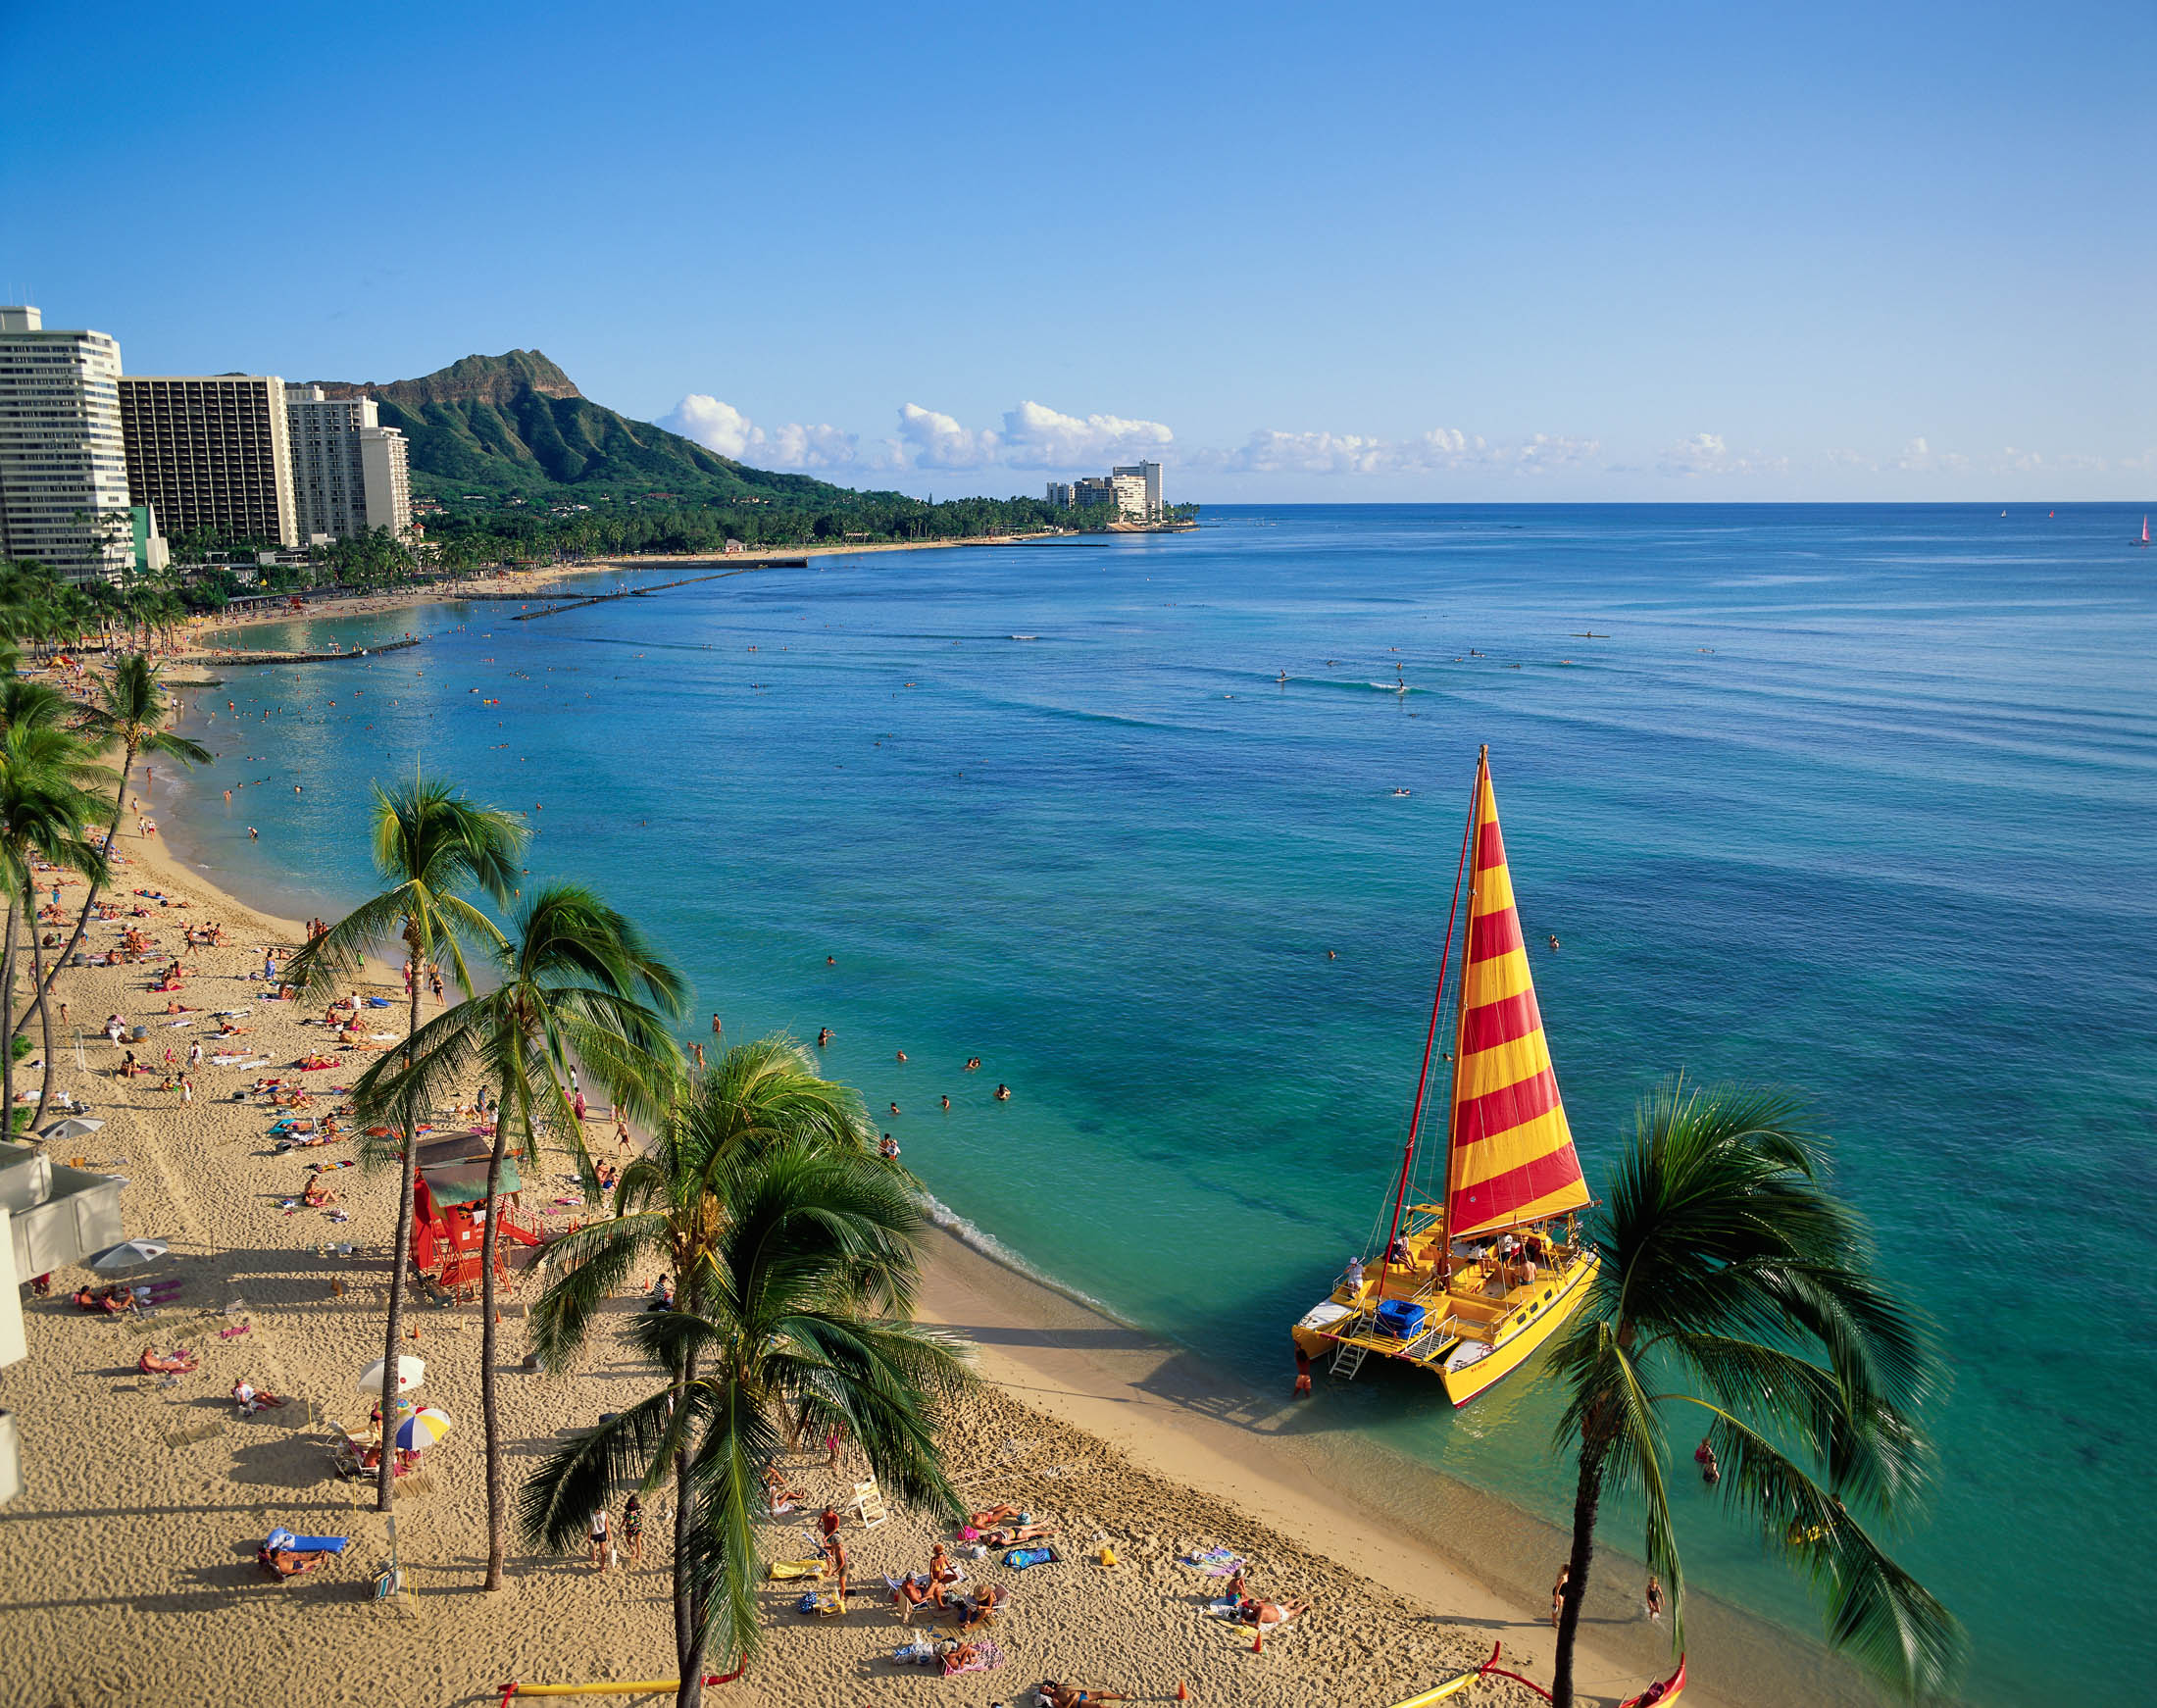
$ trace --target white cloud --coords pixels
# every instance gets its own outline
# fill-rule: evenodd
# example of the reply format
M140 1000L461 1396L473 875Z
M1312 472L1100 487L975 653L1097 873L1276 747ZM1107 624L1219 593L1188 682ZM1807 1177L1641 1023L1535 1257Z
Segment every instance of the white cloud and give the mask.
M1012 466L1055 470L1073 470L1128 460L1149 452L1157 456L1173 442L1173 431L1164 424L1104 414L1077 418L1028 400L1004 415L999 458Z
M1682 478L1722 475L1782 475L1788 473L1788 459L1756 453L1732 454L1722 435L1700 432L1665 448L1655 463L1660 474Z
M1538 433L1519 442L1497 444L1442 427L1403 440L1323 431L1292 432L1262 428L1234 449L1201 451L1183 459L1186 467L1234 474L1263 473L1355 476L1381 476L1477 469L1531 474L1589 462L1600 449L1597 440Z
M1159 457L1174 441L1173 429L1160 423L1103 413L1078 418L1028 399L1003 415L1001 428L970 428L953 416L909 402L899 408L895 436L865 446L858 436L830 426L792 423L769 428L758 427L737 408L708 394L688 394L658 424L731 459L788 470L968 470L991 468L1059 471L1095 471L1142 456Z
M858 437L828 425L785 424L768 430L757 427L735 407L708 394L688 394L658 425L693 440L729 459L772 468L799 470L833 470L860 467L862 460Z

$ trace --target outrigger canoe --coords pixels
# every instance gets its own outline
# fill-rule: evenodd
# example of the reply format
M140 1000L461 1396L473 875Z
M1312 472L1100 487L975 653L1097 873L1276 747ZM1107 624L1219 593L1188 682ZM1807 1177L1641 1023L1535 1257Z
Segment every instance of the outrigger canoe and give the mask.
M1504 1678L1524 1684L1547 1701L1551 1700L1549 1692L1533 1681L1498 1665L1502 1652L1502 1643L1494 1643L1491 1655L1480 1667L1459 1675L1423 1693L1396 1704L1392 1708L1425 1708L1452 1697L1471 1683L1484 1677ZM1651 1683L1644 1691L1624 1700L1620 1708L1665 1708L1680 1699L1686 1681L1684 1658L1681 1654L1676 1672L1668 1679Z

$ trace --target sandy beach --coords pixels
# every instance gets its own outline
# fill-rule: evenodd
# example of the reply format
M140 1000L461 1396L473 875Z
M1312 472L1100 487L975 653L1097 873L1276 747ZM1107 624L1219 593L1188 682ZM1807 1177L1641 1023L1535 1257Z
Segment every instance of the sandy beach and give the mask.
M509 1590L483 1595L484 1511L476 1307L419 1308L413 1349L428 1361L426 1397L459 1421L400 1499L399 1544L412 1594L377 1604L369 1589L388 1551L371 1488L330 1475L329 1428L368 1417L353 1378L378 1355L395 1178L337 1168L334 1210L296 1204L312 1168L346 1161L346 1144L272 1154L269 1111L235 1092L325 1041L307 1006L261 1002L263 948L298 944L300 924L257 914L180 868L159 840L123 833L125 920L191 968L176 1016L139 966L70 970L61 1081L109 1125L63 1149L125 1178L127 1233L170 1239L178 1299L139 1321L83 1315L65 1297L81 1277L64 1274L26 1312L30 1358L0 1375L0 1402L20 1416L27 1492L0 1513L0 1703L45 1708L101 1703L315 1701L427 1704L474 1703L507 1682L660 1678L671 1672L665 1523L650 1525L642 1565L605 1572L512 1545ZM880 1577L923 1566L942 1528L913 1513L852 1537L858 1594L841 1621L799 1619L793 1586L771 1585L768 1652L715 1701L1000 1703L1050 1676L1151 1699L1268 1704L1390 1704L1505 1645L1509 1664L1547 1678L1552 1646L1542 1599L1563 1545L1555 1532L1421 1471L1310 1450L1284 1395L1270 1401L941 1233L931 1241L923 1311L977 1342L985 1385L946 1432L964 1495L1022 1506L1058 1527L1067 1562L1014 1575L992 1560L969 1568L1016 1591L996 1633L1003 1668L950 1682L890 1658L906 1638ZM1769 1704L1864 1700L1837 1668L1754 1621L1694 1598L1692 1702ZM580 1374L557 1381L522 1371L521 1302L508 1304L502 1392L513 1487L536 1455L648 1382L604 1331ZM1614 1702L1657 1671L1665 1647L1632 1597L1637 1571L1606 1554L1579 1665L1586 1700ZM236 1043L268 1066L198 1069L194 1100L113 1075L121 1053L96 1030L110 1013L150 1030L133 1050L161 1074L168 1047L180 1059L217 1010L245 1010ZM1257 1592L1313 1606L1262 1650L1204 1609L1217 1583L1178 1558L1216 1545L1248 1558ZM253 1563L254 1545L275 1525L352 1537L348 1555L289 1586L270 1582ZM201 1370L169 1385L134 1367L151 1342L199 1349ZM828 1472L819 1453L790 1467L812 1504L849 1493L854 1467ZM226 1396L241 1377L291 1402L243 1420ZM526 1209L577 1215L566 1176L527 1187ZM316 1110L332 1109L365 1061L343 1050L344 1067L321 1072ZM769 1558L809 1552L798 1513L766 1532ZM181 926L224 923L227 947L184 950ZM1529 1693L1494 1680L1473 1689L1480 1704L1529 1704ZM373 1012L383 1034L400 1032L401 1004ZM104 949L123 926L94 924L86 947ZM402 996L385 973L371 994Z

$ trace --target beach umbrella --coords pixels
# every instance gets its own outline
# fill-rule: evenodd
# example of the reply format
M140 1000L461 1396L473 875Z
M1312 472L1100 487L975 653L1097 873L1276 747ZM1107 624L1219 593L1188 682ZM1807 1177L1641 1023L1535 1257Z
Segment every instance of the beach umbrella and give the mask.
M89 1261L89 1268L106 1273L115 1273L141 1268L166 1255L170 1247L165 1241L148 1239L138 1239L125 1242L94 1255Z
M433 1444L449 1432L453 1426L452 1419L438 1407L422 1407L398 1426L394 1438L397 1448L418 1451Z
M406 1392L421 1385L425 1379L425 1363L421 1358L411 1355L400 1355L397 1366L396 1387L398 1392ZM359 1393L377 1397L381 1391L385 1370L383 1360L377 1359L359 1376L356 1384Z
M41 1133L41 1138L50 1142L64 1142L82 1138L102 1130L105 1124L102 1120L72 1115L50 1125Z

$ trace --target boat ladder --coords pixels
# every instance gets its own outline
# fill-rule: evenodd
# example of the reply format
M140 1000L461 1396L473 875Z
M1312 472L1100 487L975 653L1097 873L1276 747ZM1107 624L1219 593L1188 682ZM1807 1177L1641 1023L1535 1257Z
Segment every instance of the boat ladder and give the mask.
M1329 1368L1329 1376L1343 1381L1352 1381L1360 1371L1369 1350L1364 1344L1343 1341L1338 1344L1335 1358Z

